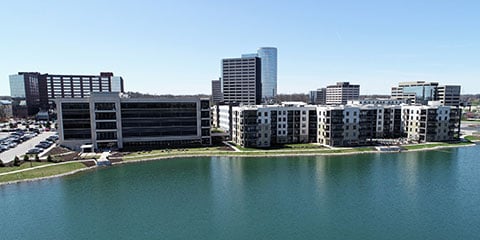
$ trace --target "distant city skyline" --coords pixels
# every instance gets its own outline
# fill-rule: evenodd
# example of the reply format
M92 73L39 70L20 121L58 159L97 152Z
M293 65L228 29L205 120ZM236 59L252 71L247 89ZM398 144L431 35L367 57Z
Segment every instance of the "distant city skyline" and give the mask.
M480 7L480 2L474 1L439 2L434 0L393 2L377 1L345 1L341 2L298 1L293 4L287 1L256 1L232 2L214 1L200 2L134 1L102 2L90 0L78 2L40 1L4 2L0 16L2 24L2 43L0 47L0 96L10 96L9 75L24 71L54 74L69 74L88 75L103 72L113 72L125 80L125 90L155 94L211 94L211 80L221 76L221 59L235 57L261 47L276 47L280 53L278 57L278 93L307 93L311 90L340 82L349 82L361 85L360 95L390 94L390 88L400 82L421 80L446 84L462 85L462 94L480 93L479 76L480 32L476 31L480 26L480 18L477 11Z

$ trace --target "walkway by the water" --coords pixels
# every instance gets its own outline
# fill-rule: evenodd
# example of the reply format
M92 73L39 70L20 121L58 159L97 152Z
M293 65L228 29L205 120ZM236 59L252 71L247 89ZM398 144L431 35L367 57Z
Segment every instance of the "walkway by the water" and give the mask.
M241 150L237 148L237 147L230 143L226 141L223 141L224 144L230 147L236 152L241 152Z

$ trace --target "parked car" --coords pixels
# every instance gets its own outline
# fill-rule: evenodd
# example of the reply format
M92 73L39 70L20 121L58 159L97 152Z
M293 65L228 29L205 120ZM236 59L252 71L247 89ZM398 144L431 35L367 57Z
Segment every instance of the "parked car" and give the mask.
M10 148L6 146L2 144L1 146L0 144L0 152L1 152L5 151L9 149Z
M13 141L9 141L11 142L8 142L9 147L12 148L16 147L17 145L17 143Z
M48 137L47 140L51 140L56 141L60 138L56 135L52 135Z
M25 153L28 154L38 154L42 152L43 150L43 148L35 148L37 147L30 149Z
M53 145L52 144L52 142L44 140L45 141L41 141L40 144L45 144L49 146Z
M21 143L22 141L21 137L17 136L13 136L9 138L9 140L10 142Z
M40 148L45 149L49 147L50 145L42 143L38 143L40 144L35 145L35 148Z
M38 128L29 128L29 131L33 132L37 134L41 133L40 132Z

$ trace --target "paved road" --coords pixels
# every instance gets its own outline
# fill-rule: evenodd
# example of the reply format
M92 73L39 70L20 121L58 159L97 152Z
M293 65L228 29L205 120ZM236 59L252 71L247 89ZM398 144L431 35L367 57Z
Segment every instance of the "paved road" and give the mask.
M4 162L5 163L12 161L15 157L16 156L20 157L20 156L25 154L28 150L32 148L39 143L39 142L44 140L50 136L56 134L56 132L44 132L33 138L19 144L15 147L1 153L0 154L0 160Z

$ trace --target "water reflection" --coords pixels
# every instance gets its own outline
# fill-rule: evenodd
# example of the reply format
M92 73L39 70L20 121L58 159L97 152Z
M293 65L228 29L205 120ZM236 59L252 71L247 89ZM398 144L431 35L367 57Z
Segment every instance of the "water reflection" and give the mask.
M244 188L243 184L244 172L243 174L245 161L239 158L215 157L211 159L210 170L212 195L215 213L218 223L226 221L232 221L229 217L236 208L245 208L244 197Z
M480 207L479 175L480 163L478 159L479 147L459 149L444 149L436 151L387 154L364 154L352 156L287 157L269 158L190 158L134 164L102 169L56 180L0 187L2 239L70 239L74 236L79 239L235 239L315 239L319 236L328 239L453 239L475 239L480 233ZM15 222L27 223L34 222L42 225L22 225L22 237L11 225ZM29 207L32 202L36 205Z

